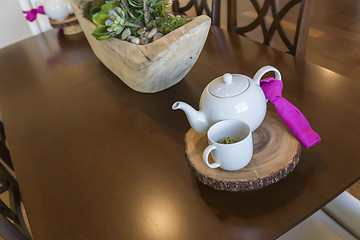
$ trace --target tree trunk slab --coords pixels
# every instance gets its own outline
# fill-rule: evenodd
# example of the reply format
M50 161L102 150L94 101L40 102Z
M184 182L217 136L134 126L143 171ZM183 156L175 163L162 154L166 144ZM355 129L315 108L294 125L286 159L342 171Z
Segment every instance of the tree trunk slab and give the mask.
M268 112L262 124L253 133L254 150L252 158L250 162L245 168L235 171L227 171L220 168L212 169L206 166L202 158L203 151L208 145L207 136L199 133L191 128L186 134L185 138L186 154L186 158L190 167L191 167L199 181L217 190L235 191L248 191L260 189L276 182L288 175L296 166L299 160L301 152L301 144L297 139L288 129L276 113ZM210 162L214 160L209 155Z
M76 34L82 32L82 29L75 15L71 15L70 17L65 20L61 21L59 21L49 18L50 23L53 28L62 28L64 32L65 35L71 35Z

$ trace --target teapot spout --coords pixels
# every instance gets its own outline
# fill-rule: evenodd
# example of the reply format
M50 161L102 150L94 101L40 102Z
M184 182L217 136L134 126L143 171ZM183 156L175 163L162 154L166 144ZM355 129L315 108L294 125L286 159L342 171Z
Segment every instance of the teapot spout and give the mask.
M209 127L208 125L209 125L204 113L197 111L192 107L186 103L180 101L176 101L172 106L172 109L175 110L180 109L184 111L191 126L194 130L200 133L205 134L206 134Z

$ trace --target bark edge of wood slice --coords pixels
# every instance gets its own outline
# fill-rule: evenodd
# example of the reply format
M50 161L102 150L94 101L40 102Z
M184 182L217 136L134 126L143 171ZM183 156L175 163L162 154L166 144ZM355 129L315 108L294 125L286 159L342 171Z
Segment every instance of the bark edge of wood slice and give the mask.
M246 167L237 171L227 171L220 168L212 169L206 166L202 159L202 155L204 150L208 144L206 135L197 132L192 128L185 134L185 154L188 164L194 172L198 180L206 185L218 190L223 190L236 192L239 191L247 191L256 190L277 182L287 176L297 165L300 158L301 150L300 142L296 138L287 128L275 112L267 112L265 119L259 127L253 133L254 150L252 159Z
M64 34L67 35L71 35L76 34L82 32L82 29L75 15L70 15L66 20L60 21L59 21L49 18L50 23L52 27L57 28L63 28Z

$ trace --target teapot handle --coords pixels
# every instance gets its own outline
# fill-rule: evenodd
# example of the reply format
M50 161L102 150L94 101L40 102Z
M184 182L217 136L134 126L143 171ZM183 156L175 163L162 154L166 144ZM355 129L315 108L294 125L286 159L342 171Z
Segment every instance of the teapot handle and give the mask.
M265 66L261 68L254 74L253 80L259 85L260 85L260 81L264 74L271 71L275 72L275 80L281 80L281 75L279 71L274 67L270 66Z

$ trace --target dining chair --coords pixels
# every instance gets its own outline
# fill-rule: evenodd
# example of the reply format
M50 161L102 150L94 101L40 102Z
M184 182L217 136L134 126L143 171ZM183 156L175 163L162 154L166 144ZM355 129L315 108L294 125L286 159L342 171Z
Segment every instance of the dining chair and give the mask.
M353 240L360 239L360 200L356 198L346 191L340 195L320 210L292 229L277 239L282 240L316 240L320 239L335 240L341 239L342 240Z
M329 216L342 226L349 232L358 239L360 239L360 200L353 196L353 195L346 191L339 196L324 207L323 206L323 211Z
M198 16L204 14L208 15L212 20L212 24L218 27L220 27L220 0L174 0L172 4L172 9L174 13L174 14L187 15L188 15L188 11L194 10L196 15ZM211 1L211 5L210 7L210 3Z
M0 234L5 240L10 239L32 239L30 232L26 226L25 219L22 212L21 199L19 188L16 180L8 171L3 164L0 164L0 196L1 194L0 203ZM3 198L7 198L9 203L7 204L4 202L7 201ZM24 238L16 238L16 236L21 236ZM14 238L10 238L13 236Z
M13 171L14 170L12 162L10 155L10 153L7 147L6 136L4 126L1 115L1 112L0 114L0 154L1 158L6 165Z
M1 213L0 215L0 235L3 239L8 240L29 240L17 227L4 216Z
M0 142L0 152L1 158L6 165L12 170L13 170L12 160L11 159L9 151L5 144L1 141Z
M22 210L21 197L20 192L17 181L13 175L9 172L8 168L4 164L5 158L10 156L8 150L4 144L0 140L0 145L5 151L0 151L0 158L4 161L0 163L0 234L5 240L10 239L31 239L31 235L26 225L24 216ZM22 235L27 238L16 237ZM5 203L7 199L8 200L8 204ZM16 230L18 230L18 234Z
M281 1L277 0L263 0L262 4L257 0L250 0L253 10L253 20L249 23L243 24L239 19L240 12L238 8L238 4L243 5L245 1L241 0L227 0L228 3L227 8L227 27L229 31L245 36L247 36L252 32L259 28L261 29L262 37L263 38L262 43L266 45L272 46L274 36L278 34L277 39L280 39L285 46L288 53L304 59L306 43L308 36L310 21L310 16L312 8L312 0L285 0ZM284 27L284 18L288 15L290 15L292 21L296 21L296 25L286 21L287 28ZM289 37L292 33L294 37ZM245 14L249 15L249 11Z
M310 23L310 18L312 7L312 0L222 0L174 0L172 6L174 14L188 15L192 13L196 15L206 14L212 18L212 24L218 27L225 27L228 31L236 33L254 40L257 40L268 46L273 46L273 42L281 42L283 46L280 46L287 52L300 58L304 58ZM224 17L226 24L223 25L224 20L219 18L221 14L227 14L226 18ZM221 11L221 7L227 7L226 11ZM289 15L289 20L285 19Z

